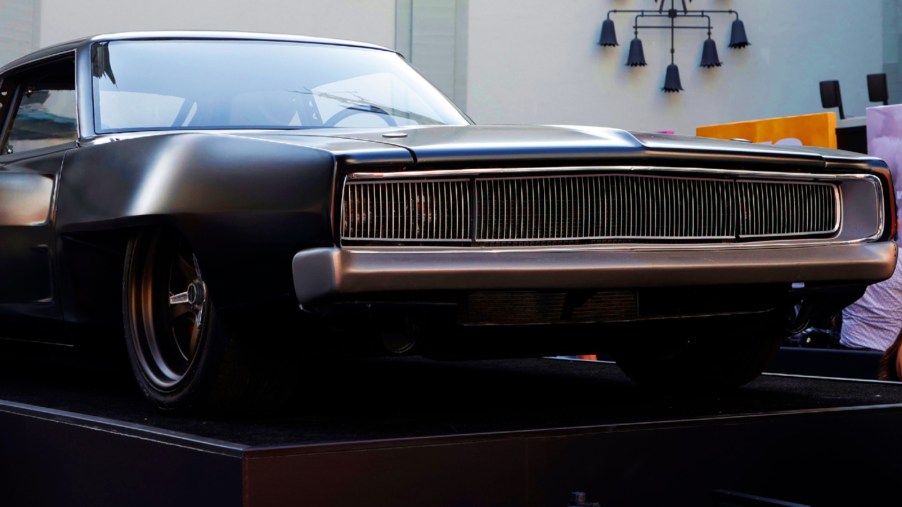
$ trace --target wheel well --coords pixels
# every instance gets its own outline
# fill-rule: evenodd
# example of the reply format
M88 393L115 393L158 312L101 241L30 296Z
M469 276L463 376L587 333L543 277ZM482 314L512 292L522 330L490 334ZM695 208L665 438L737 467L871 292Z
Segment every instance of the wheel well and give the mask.
M126 248L130 239L142 229L159 226L159 224L110 230L84 232L62 235L59 244L59 270L58 275L59 293L65 320L72 322L97 324L121 327L123 268Z
M233 308L269 303L294 298L291 273L291 257L306 244L294 231L317 233L319 229L292 215L256 214L231 214L200 217L195 215L142 217L138 224L134 220L101 230L84 230L62 234L59 244L59 293L66 321L76 322L97 322L121 325L123 269L127 245L140 231L161 227L171 227L187 239L198 258L208 286L213 293L220 313L231 312Z

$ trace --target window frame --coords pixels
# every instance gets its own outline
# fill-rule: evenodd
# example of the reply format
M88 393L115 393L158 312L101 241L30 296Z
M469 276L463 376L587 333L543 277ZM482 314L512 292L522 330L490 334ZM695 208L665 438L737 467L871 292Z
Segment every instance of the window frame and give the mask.
M77 145L81 138L78 75L78 66L77 53L74 48L42 57L8 70L0 78L0 91L10 85L9 99L5 101L3 108L0 113L0 160L9 160L29 157L71 148ZM72 82L75 99L75 139L44 147L31 149L19 152L7 153L6 149L12 126L15 120L22 97L24 82L23 77L43 66L50 65L67 61L72 65Z

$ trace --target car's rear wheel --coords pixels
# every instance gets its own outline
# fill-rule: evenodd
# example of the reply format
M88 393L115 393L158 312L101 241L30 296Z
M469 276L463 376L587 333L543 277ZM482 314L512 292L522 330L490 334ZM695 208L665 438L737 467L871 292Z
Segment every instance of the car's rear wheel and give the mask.
M240 409L255 401L260 402L285 393L292 387L289 382L272 380L279 374L288 372L279 371L266 365L267 351L278 356L278 352L258 350L252 339L240 340L232 334L218 314L206 284L200 263L187 241L170 228L141 231L128 244L124 268L123 299L126 342L131 364L139 385L146 396L161 408L182 410L199 409L227 410Z
M634 336L619 342L614 353L618 366L637 384L654 390L678 394L682 393L717 392L736 388L759 376L778 348L784 337L779 319L769 313L758 318L738 320L732 323L727 320L717 326L700 326L691 331L680 326L670 329L662 328L645 336Z

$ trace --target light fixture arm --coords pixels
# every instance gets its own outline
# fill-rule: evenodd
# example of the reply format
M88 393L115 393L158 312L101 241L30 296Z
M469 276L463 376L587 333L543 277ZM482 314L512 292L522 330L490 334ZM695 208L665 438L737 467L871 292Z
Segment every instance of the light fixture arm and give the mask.
M675 64L675 19L676 21L675 9L670 11L675 14L670 16L671 24L671 46L670 50L671 58L671 65ZM662 1L662 7L663 5L663 0Z
M606 20L610 20L612 14L617 14L624 13L635 14L633 29L663 29L670 30L693 29L701 29L712 31L713 29L711 14L735 14L738 21L738 13L733 10L707 10L691 11L687 14L680 14L678 10L675 16L669 12L660 14L656 11L642 10L629 10L615 9L607 12ZM707 24L702 26L692 25L676 25L673 23L666 25L639 25L639 18L667 18L675 21L678 18L705 18Z
M658 11L643 9L614 9L607 11L607 19L610 19L611 14L628 13L641 14L643 17L670 17L670 14L666 14L662 11ZM738 11L732 10L713 10L706 9L702 10L690 10L687 12L680 15L677 9L677 17L701 17L701 13L714 14L731 14L735 16L738 21L739 17ZM677 27L679 30L681 27Z

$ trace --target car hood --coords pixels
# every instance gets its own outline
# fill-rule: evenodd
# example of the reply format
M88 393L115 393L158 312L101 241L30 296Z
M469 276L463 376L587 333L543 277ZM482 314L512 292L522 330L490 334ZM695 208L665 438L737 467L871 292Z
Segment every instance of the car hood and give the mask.
M423 128L397 129L374 132L356 132L338 135L353 139L391 144L409 150L420 163L469 161L474 162L502 159L514 161L541 158L570 159L591 158L613 153L638 152L645 149L636 137L625 131L607 128L587 127L581 129L543 126L440 126Z
M720 161L733 160L739 162L758 159L779 160L798 165L823 165L828 160L861 160L870 158L860 154L815 148L774 146L722 140L646 133L637 133L608 128L579 126L470 126L441 126L374 129L325 129L262 134L248 136L326 149L351 162L359 162L406 158L419 164L456 163L486 163L496 161L516 162L528 160L532 162L548 161L576 163L609 158L666 157L680 157L698 161L713 157Z

